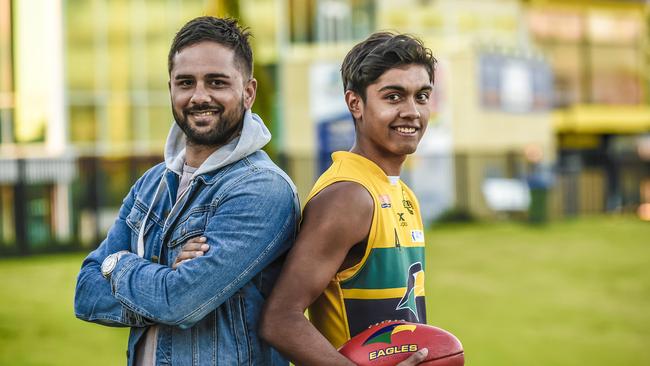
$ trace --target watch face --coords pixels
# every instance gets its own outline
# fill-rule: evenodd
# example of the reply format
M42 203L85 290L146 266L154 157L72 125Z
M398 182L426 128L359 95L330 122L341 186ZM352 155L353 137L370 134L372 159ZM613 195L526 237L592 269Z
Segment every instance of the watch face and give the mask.
M108 277L111 273L115 267L117 262L117 256L114 254L110 254L102 263L101 270L102 274L104 277Z

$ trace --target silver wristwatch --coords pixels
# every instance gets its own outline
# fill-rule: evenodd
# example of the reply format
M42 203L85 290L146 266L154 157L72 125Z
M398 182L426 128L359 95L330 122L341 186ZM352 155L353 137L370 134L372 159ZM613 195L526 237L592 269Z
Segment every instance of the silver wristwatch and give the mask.
M125 250L114 253L110 255L105 258L101 265L101 273L104 278L109 279L119 260L124 254L128 253L130 252Z

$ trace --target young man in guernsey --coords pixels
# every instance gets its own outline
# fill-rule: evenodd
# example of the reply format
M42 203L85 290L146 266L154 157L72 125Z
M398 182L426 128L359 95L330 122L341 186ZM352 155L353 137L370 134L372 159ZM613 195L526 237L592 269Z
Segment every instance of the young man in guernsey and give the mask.
M433 86L435 62L432 52L417 39L407 35L381 32L374 34L353 48L344 59L341 70L347 105L354 119L356 136L354 145L349 152L334 152L332 165L318 180L308 197L299 234L278 282L264 308L260 335L297 365L353 365L350 361L335 350L348 340L369 326L382 321L396 319L425 323L424 278L424 235L418 202L412 191L399 178L402 166L407 156L415 152L427 126L431 107L430 98ZM427 349L421 349L400 365L416 365L426 357ZM310 323L303 315L308 307Z

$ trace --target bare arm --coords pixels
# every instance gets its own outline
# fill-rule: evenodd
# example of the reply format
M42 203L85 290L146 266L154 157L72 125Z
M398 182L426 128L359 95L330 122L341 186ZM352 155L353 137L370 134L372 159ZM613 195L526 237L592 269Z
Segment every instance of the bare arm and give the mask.
M373 200L369 193L359 184L350 182L340 182L327 187L309 202L304 209L302 225L295 244L288 257L278 281L266 304L262 317L260 333L263 338L298 365L354 365L351 361L340 355L328 341L304 316L305 309L322 293L341 266L351 247L367 238L373 214Z
M344 263L346 267L356 263L350 263L348 253L353 246L367 239L372 220L374 205L371 195L361 185L351 182L340 182L327 187L309 202L305 208L301 228L294 246L289 255L277 284L267 302L262 317L260 333L265 340L275 347L297 365L355 365L339 353L329 342L304 316L304 311L324 290ZM421 350L399 365L401 366L416 365L426 357L427 351Z

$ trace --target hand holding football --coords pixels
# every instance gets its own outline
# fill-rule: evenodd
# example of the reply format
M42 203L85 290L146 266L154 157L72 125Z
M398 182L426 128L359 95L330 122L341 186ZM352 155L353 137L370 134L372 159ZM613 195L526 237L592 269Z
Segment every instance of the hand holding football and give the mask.
M371 326L348 341L339 349L340 353L355 363L361 366L393 366L406 359L421 348L428 348L428 354L425 360L419 365L432 366L464 366L464 352L460 341L452 334L442 329L428 325L399 321L388 321Z

